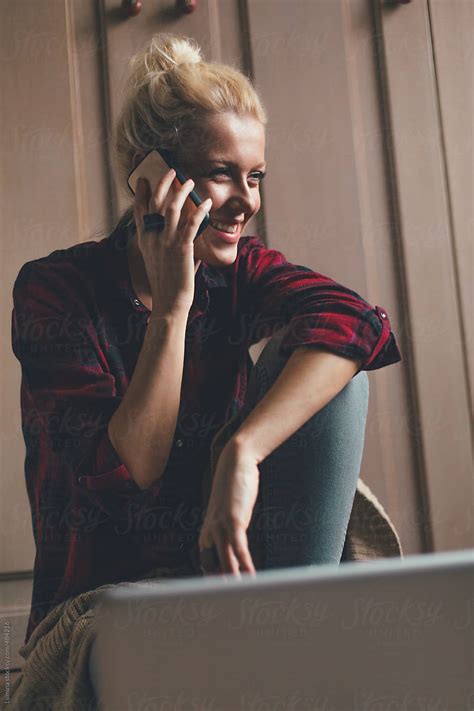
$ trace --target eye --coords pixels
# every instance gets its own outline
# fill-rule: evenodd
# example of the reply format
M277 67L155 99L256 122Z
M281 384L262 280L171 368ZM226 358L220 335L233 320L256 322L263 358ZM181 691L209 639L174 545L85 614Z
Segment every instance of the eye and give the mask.
M229 169L227 168L221 167L223 168L218 168L212 171L210 175L213 176L213 175L224 174L229 174ZM260 181L264 179L266 172L261 171L257 171L251 174L251 175L256 177L252 178Z
M220 168L213 170L210 174L211 176L216 175L223 174L227 174L229 173L228 169L224 168Z

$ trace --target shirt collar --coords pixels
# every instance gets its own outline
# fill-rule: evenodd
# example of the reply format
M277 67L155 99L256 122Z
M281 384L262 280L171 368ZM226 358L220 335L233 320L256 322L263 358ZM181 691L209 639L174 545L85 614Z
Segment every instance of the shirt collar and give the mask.
M201 274L202 278L208 289L211 289L229 286L228 277L224 274L222 270L206 263L202 262L198 270L197 275Z

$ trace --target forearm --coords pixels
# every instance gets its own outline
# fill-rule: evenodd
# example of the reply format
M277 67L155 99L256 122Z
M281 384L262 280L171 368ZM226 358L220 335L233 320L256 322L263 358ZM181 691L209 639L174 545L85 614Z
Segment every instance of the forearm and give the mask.
M309 346L296 349L291 355L282 371L270 389L250 413L231 439L233 445L252 451L259 463L285 441L344 388L360 367L360 362Z
M159 479L165 469L169 456L176 427L182 383L187 313L180 314L172 317L161 317L152 313L140 353L133 375L121 404L112 417L108 426L109 437L116 451L140 488L146 489Z

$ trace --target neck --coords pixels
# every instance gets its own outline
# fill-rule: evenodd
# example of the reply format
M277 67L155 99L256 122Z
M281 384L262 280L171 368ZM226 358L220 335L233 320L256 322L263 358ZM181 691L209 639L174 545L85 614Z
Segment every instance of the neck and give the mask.
M143 256L138 244L136 233L135 233L129 244L127 252L129 271L133 288L137 295L142 301L151 300L152 297L150 285L144 262ZM194 258L194 274L196 275L202 260Z

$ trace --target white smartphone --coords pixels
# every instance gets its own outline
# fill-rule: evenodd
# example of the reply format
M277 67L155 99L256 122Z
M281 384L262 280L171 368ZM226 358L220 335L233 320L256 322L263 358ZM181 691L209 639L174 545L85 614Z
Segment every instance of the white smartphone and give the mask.
M172 159L168 151L164 149L152 149L145 157L135 168L128 177L128 185L133 195L135 195L138 178L141 177L148 179L152 191L160 179L172 168L176 171L176 176L174 180L178 180L182 185L188 179L177 166ZM197 208L203 202L194 189L188 195L184 203L181 213L187 220ZM195 240L207 226L209 222L209 214L206 213L197 232Z

